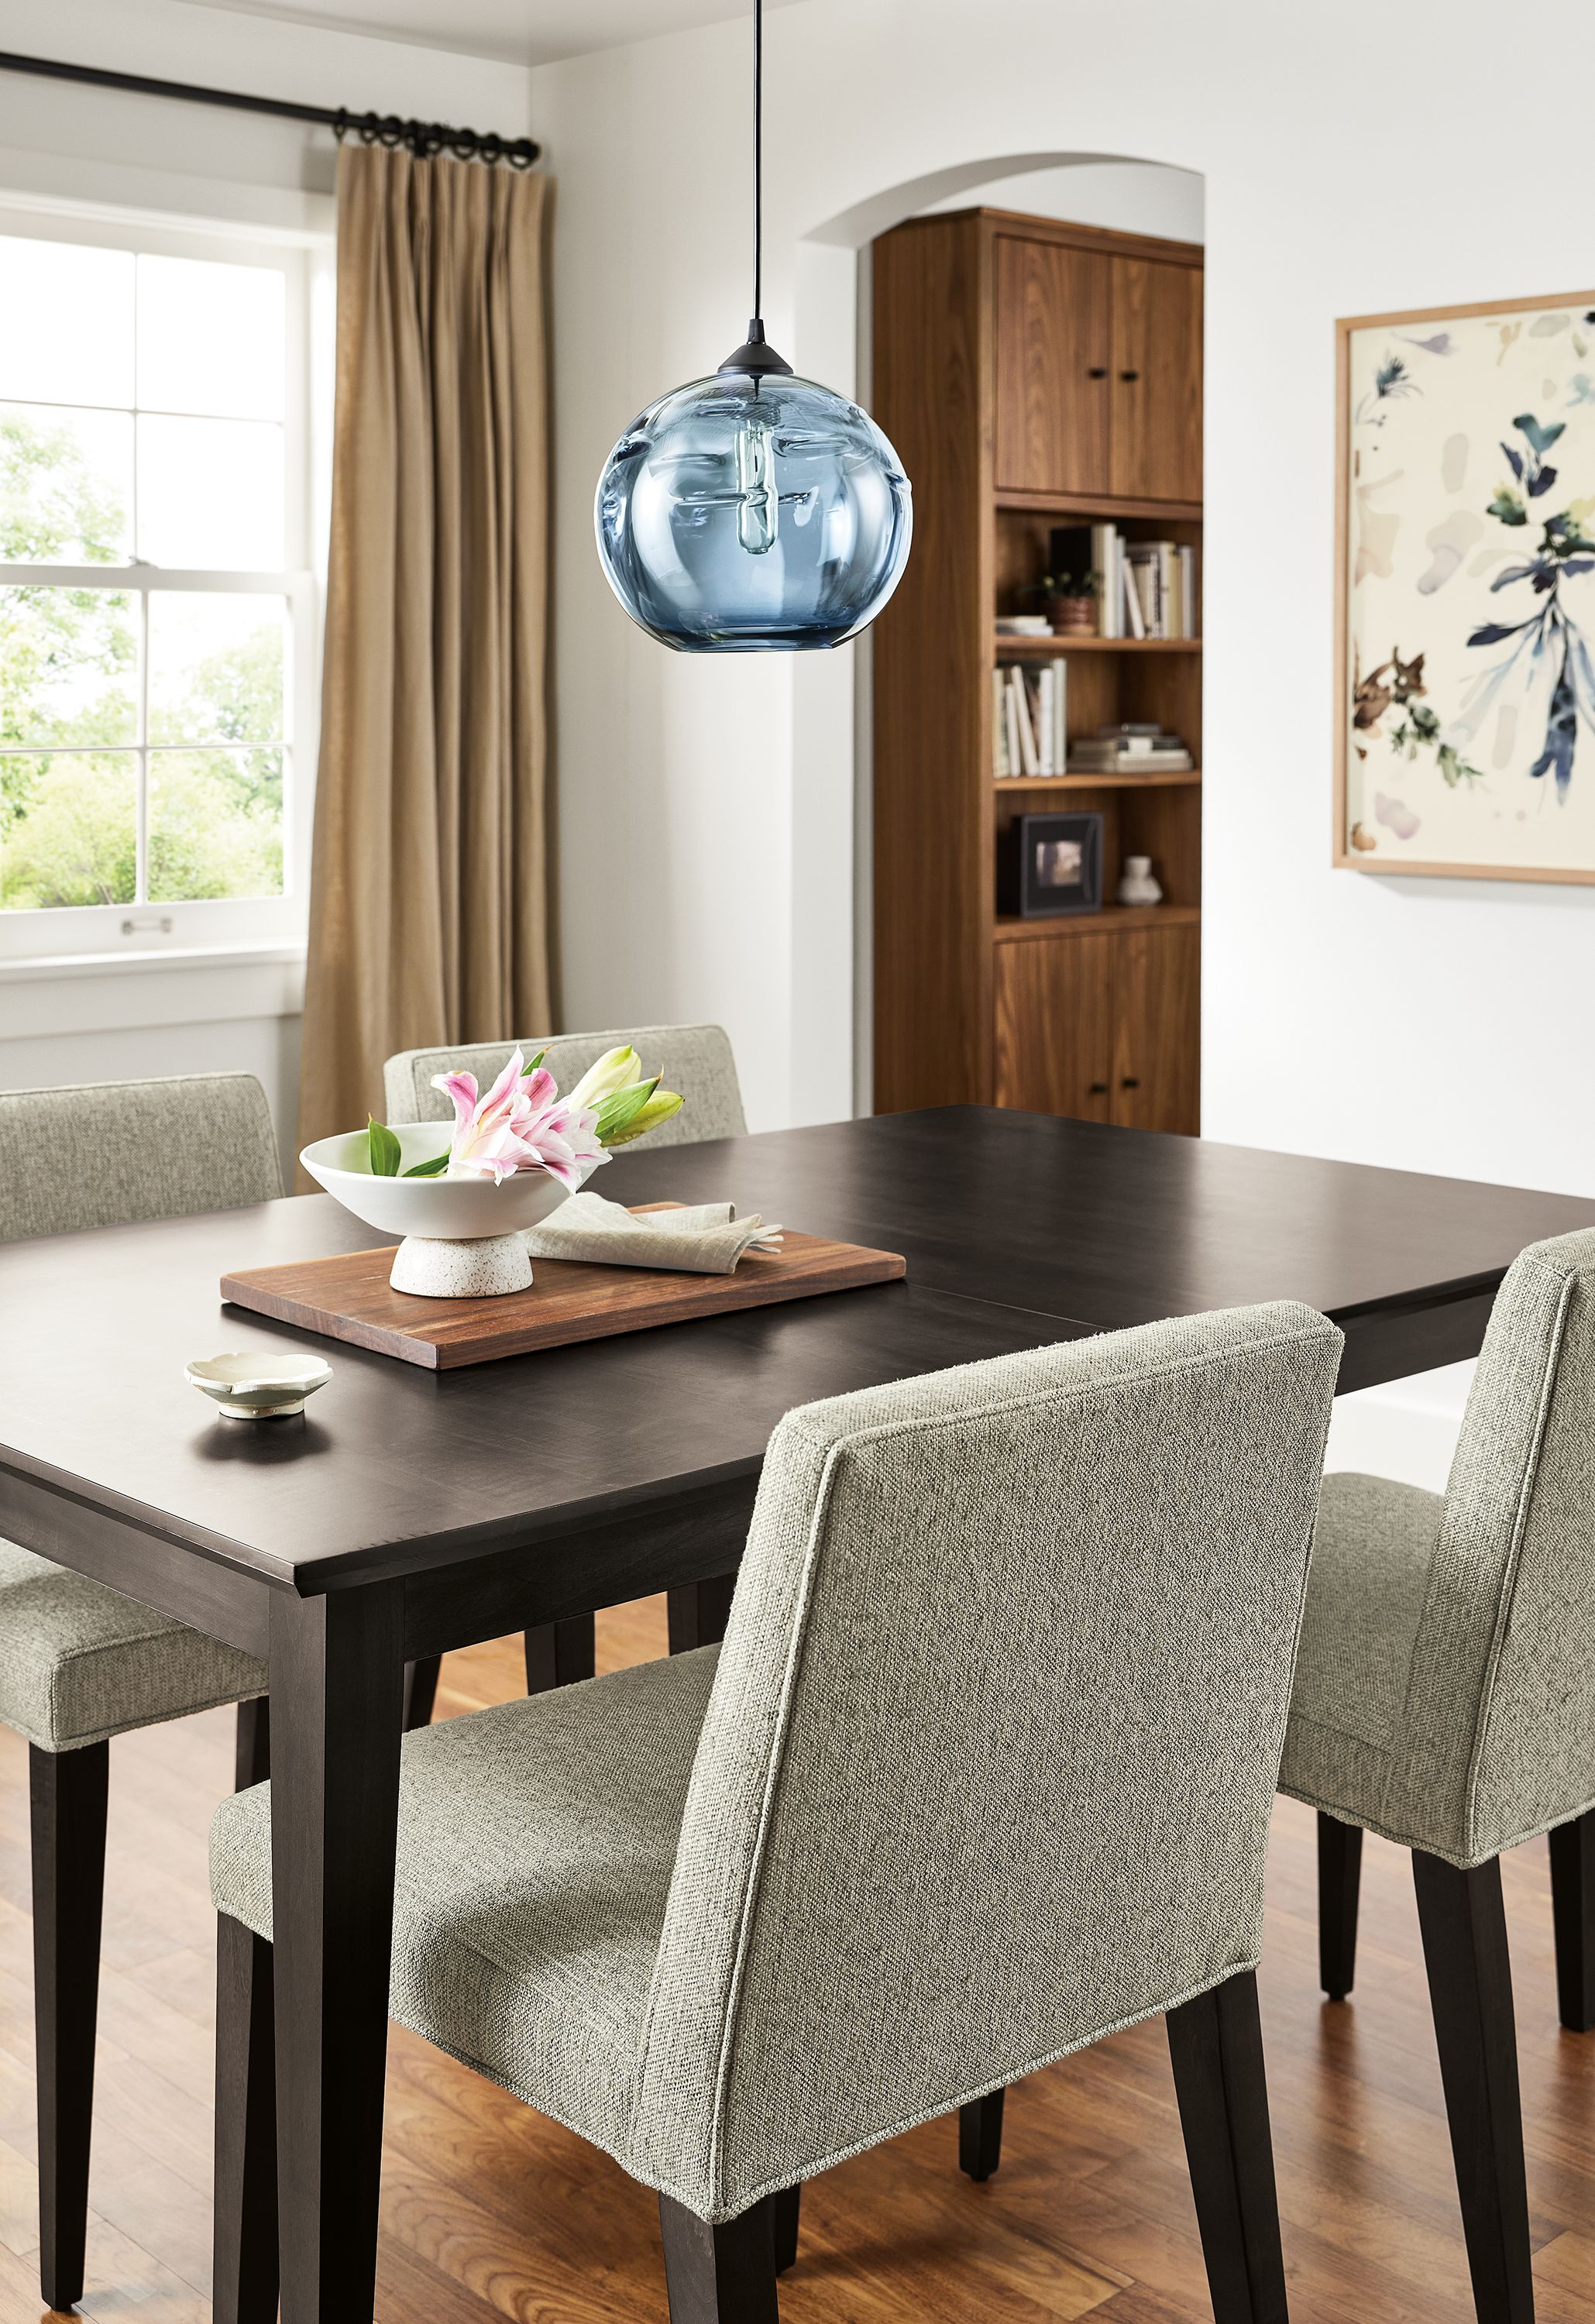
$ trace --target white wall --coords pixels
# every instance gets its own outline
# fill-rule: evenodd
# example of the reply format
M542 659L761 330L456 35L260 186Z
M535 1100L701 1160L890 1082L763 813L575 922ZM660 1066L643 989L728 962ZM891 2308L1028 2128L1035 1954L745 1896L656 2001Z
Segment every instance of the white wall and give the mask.
M1379 15L1377 66L1332 13L1231 0L1103 8L1094 0L803 0L767 23L767 318L774 342L804 367L799 244L890 189L965 163L970 185L1001 176L1004 155L1150 159L1203 179L1208 242L1205 1127L1215 1137L1595 1192L1595 1082L1584 1013L1595 953L1592 891L1368 878L1330 870L1333 319L1339 314L1571 290L1590 279L1587 206L1577 143L1536 137L1526 176L1521 128L1501 125L1499 17L1480 0L1397 0ZM629 625L598 574L587 528L594 480L620 428L659 390L714 367L746 316L746 25L730 23L537 71L532 112L560 183L558 237L558 663L567 1016L611 1022L640 1008L724 1017L746 1064L751 1113L766 1123L803 1111L815 1046L851 1041L837 957L852 938L833 910L817 930L793 906L792 866L851 852L844 797L793 798L801 697L790 662L673 658ZM1534 46L1570 87L1595 60L1595 22L1583 0L1544 0ZM807 994L820 996L820 1023L796 1024Z
M171 217L235 220L291 232L327 226L337 151L329 132L192 106L0 74L0 193L125 206ZM168 0L59 0L44 13L34 0L0 0L0 49L335 106L450 120L520 135L530 128L530 77L523 69ZM257 1073L267 1089L285 1155L294 1143L302 966L270 947L242 958L189 964L119 957L107 968L44 977L0 969L0 1088L239 1068Z

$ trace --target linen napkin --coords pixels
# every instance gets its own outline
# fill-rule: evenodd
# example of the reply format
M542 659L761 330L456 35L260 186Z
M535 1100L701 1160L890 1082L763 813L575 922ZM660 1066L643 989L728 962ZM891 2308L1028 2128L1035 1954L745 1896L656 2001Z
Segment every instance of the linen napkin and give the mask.
M780 1246L781 1229L765 1225L756 1213L738 1219L733 1203L680 1207L636 1216L621 1205L587 1191L570 1196L547 1221L523 1232L523 1239L532 1258L593 1261L661 1270L731 1274L749 1250L773 1251Z

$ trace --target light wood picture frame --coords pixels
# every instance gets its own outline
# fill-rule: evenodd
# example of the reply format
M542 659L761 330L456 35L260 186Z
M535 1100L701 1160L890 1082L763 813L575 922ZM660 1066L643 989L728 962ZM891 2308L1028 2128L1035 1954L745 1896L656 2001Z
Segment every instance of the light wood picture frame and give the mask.
M1337 323L1333 863L1341 868L1387 874L1595 884L1595 291L1341 318Z

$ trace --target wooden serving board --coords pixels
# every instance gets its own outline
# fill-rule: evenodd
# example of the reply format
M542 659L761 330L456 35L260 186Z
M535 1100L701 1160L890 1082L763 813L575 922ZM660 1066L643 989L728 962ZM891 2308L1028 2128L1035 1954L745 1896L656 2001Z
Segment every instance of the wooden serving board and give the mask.
M905 1276L906 1261L899 1255L788 1231L779 1252L746 1254L732 1275L697 1275L535 1258L533 1285L523 1292L469 1299L433 1299L396 1292L388 1281L396 1245L225 1275L220 1285L223 1299L293 1325L430 1369L450 1369L720 1314L878 1283ZM660 1204L636 1206L646 1213L680 1206Z

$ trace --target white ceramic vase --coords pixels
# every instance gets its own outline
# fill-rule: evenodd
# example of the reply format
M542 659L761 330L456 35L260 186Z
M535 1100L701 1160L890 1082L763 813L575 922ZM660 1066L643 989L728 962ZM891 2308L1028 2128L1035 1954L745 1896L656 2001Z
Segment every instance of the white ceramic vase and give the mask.
M526 1288L532 1281L531 1263L521 1236L558 1207L571 1191L544 1171L518 1172L497 1185L490 1178L376 1176L370 1172L368 1134L359 1130L323 1139L303 1148L300 1159L311 1176L355 1216L383 1232L402 1235L389 1278L394 1288L415 1296L450 1298L497 1296ZM400 1173L446 1152L453 1137L452 1124L438 1122L392 1126L401 1146Z
M1151 872L1151 859L1145 855L1131 855L1125 859L1124 871L1117 890L1117 900L1121 906L1139 907L1156 905L1163 899L1163 890Z

